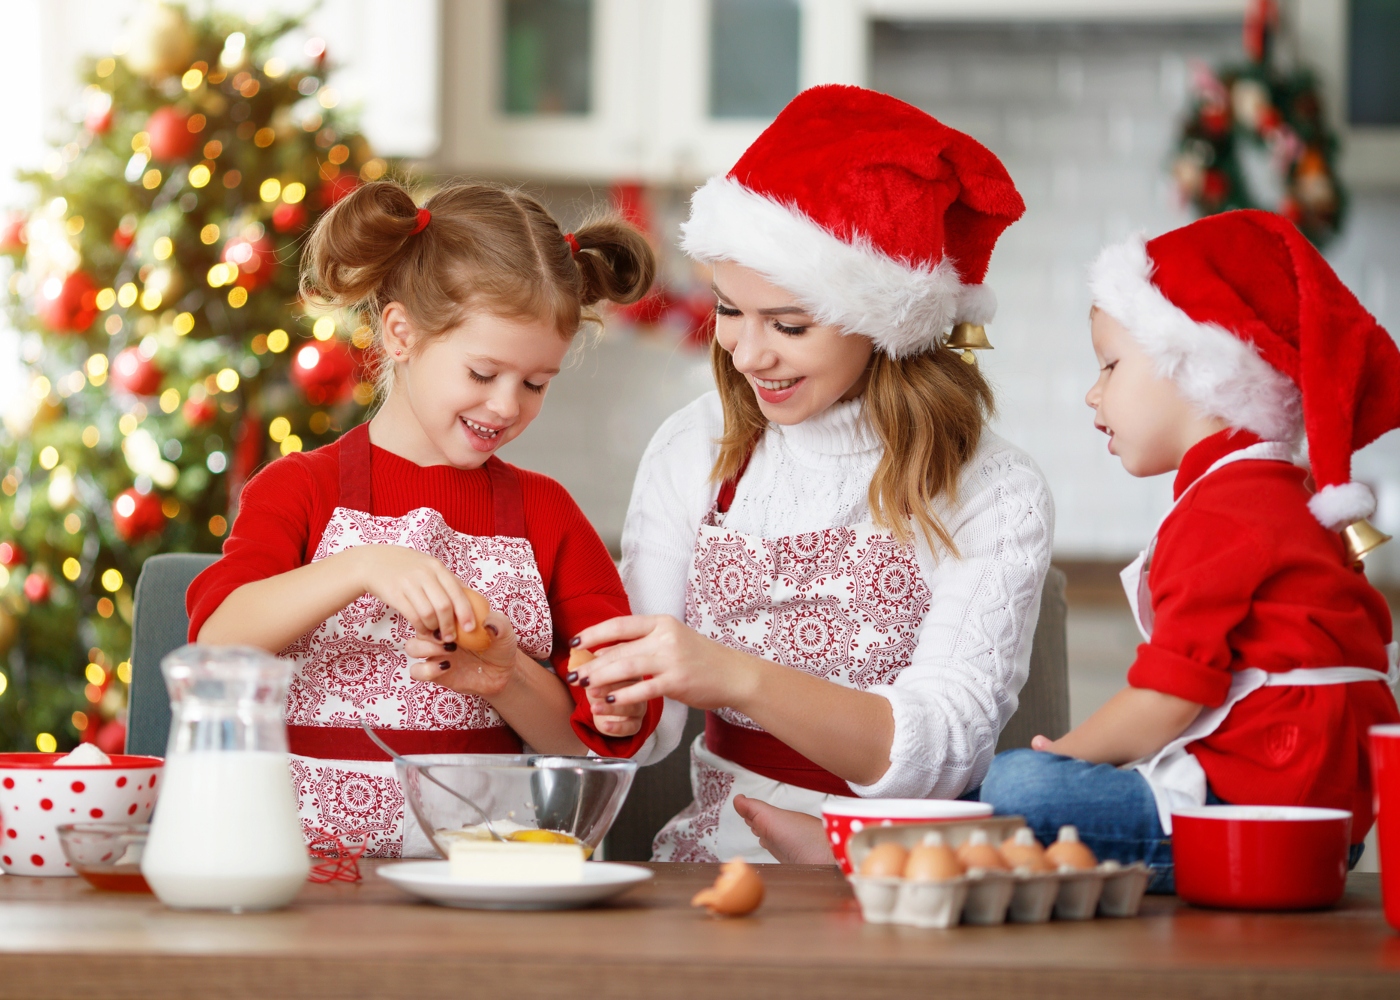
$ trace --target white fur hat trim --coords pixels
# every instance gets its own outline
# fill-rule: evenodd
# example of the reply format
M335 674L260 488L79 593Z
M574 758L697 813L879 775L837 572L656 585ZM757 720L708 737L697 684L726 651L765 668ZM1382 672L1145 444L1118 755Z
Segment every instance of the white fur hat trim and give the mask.
M682 225L682 248L693 258L707 262L729 260L757 271L796 297L819 322L871 337L879 348L897 359L936 347L956 322L985 323L992 319L997 304L991 289L979 284L963 285L954 263L946 258L931 266L916 265L888 257L864 237L846 243L797 209L756 193L728 177L713 177L693 195L690 219Z
M1172 380L1186 397L1205 414L1222 418L1232 426L1249 430L1267 440L1297 442L1303 431L1301 394L1294 383L1262 358L1253 345L1215 324L1195 322L1151 282L1152 267L1143 236L1105 248L1091 266L1089 283L1094 304L1122 323L1154 360L1159 374Z
M1309 499L1309 509L1320 523L1332 530L1340 530L1355 521L1369 517L1376 511L1376 497L1365 484L1354 482L1324 487Z

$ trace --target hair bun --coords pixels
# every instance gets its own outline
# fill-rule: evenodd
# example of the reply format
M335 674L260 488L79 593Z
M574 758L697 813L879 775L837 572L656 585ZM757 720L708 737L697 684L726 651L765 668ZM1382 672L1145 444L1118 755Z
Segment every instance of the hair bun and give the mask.
M382 284L394 267L406 241L415 233L419 218L419 210L411 194L398 182L381 180L359 186L339 201L319 219L311 234L303 267L303 291L336 307L353 307L370 297Z
M575 256L582 280L582 300L586 306L604 300L625 304L639 301L650 290L656 274L656 258L651 246L637 228L617 217L607 217L587 222L573 233L574 240L570 245L579 248Z

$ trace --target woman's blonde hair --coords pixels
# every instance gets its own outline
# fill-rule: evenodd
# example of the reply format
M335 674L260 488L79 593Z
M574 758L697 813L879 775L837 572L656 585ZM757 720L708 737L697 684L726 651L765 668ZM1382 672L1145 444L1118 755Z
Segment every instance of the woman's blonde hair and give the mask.
M643 298L656 275L655 257L643 234L620 218L608 215L586 221L573 235L577 253L547 210L535 199L517 190L485 183L455 183L437 191L424 204L432 218L419 232L417 203L405 186L388 179L359 186L320 218L310 236L302 268L302 292L325 305L358 311L374 332L373 368L381 397L392 382L393 366L387 362L379 327L381 314L389 302L401 302L416 326L429 337L439 335L461 322L470 308L481 308L509 317L548 319L564 338L572 338L583 322L598 320L587 308L603 300L629 304Z
M965 363L953 350L942 347L898 360L877 349L870 360L861 414L885 447L869 487L868 501L874 523L890 531L901 543L911 542L915 526L934 552L940 547L957 556L953 538L932 509L936 497L955 501L958 475L977 450L984 425L994 411L993 392L977 366ZM716 339L712 342L711 361L724 413L724 430L711 478L718 483L736 475L768 423L747 380L734 367L731 356Z

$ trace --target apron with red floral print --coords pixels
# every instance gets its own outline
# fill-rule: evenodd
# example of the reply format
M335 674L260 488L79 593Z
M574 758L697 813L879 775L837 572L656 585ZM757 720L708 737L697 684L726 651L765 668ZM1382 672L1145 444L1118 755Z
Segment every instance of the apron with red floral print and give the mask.
M346 842L366 841L366 857L427 857L437 853L416 822L406 823L405 801L391 761L372 744L359 725L364 719L399 753L519 753L522 743L484 699L411 678L404 644L415 632L405 618L371 595L363 595L281 651L296 664L286 706L292 775L307 843L333 837ZM313 562L361 544L400 545L431 555L511 620L521 650L540 660L550 655L553 629L547 596L524 525L518 476L495 456L485 465L492 489L495 535L475 536L453 531L436 510L422 506L400 517L373 516L370 492L371 449L366 424L341 437L340 501L322 534Z
M921 575L914 550L871 523L769 539L725 529L722 524L738 477L726 485L698 531L686 589L685 622L706 638L846 687L862 690L892 683L911 662L921 624L931 605L931 592ZM690 747L693 802L658 833L653 846L656 861L773 860L731 805L739 794L816 816L829 796L853 794L845 782L797 754L736 709L723 708L707 715L706 732Z

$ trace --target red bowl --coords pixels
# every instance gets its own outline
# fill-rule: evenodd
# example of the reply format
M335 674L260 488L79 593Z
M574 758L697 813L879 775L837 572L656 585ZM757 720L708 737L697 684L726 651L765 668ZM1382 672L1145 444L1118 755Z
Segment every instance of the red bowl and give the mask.
M1220 805L1173 812L1173 848L1176 887L1179 897L1196 905L1230 909L1261 910L1290 910L1323 908L1335 904L1345 892L1352 814L1343 810L1304 807Z
M869 827L901 824L973 819L993 815L992 804L971 801L927 799L866 799L832 796L822 807L823 824L834 855L844 874L851 874L852 870L847 853L847 845L851 835Z

